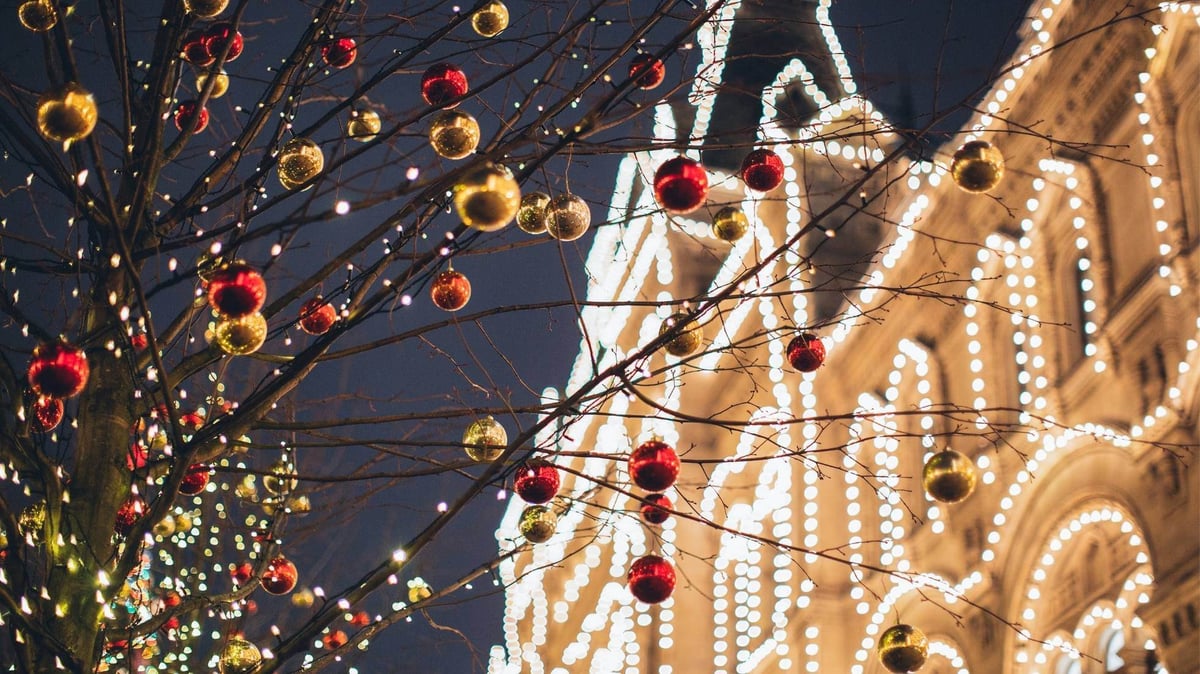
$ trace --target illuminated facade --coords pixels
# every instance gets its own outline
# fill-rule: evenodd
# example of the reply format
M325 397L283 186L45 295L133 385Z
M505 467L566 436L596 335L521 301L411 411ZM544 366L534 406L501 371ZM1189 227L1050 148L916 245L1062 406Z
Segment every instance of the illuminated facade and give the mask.
M1143 15L1092 28L1129 9L1117 1L1046 0L1033 3L1017 54L957 141L925 160L907 158L869 103L855 97L844 59L833 58L845 97L821 89L804 60L791 62L767 89L759 140L786 160L786 184L764 200L731 175L710 169L711 202L741 202L755 228L732 246L712 237L705 209L680 219L658 213L646 182L672 149L625 158L608 220L626 224L599 229L588 261L590 301L615 303L584 308L586 339L567 391L654 340L671 301L710 295L736 282L738 292L700 314L706 351L681 361L658 351L629 371L630 382L565 430L540 437L540 447L592 455L557 461L566 468L558 533L502 568L507 589L506 644L493 650L491 671L516 673L883 672L873 653L879 633L897 620L920 627L931 642L925 673L1200 673L1200 474L1195 465L1200 419L1200 213L1200 4L1146 4ZM643 525L624 461L632 447L653 434L678 447L686 464L670 495L678 513L660 528ZM830 177L853 196L863 191L883 237L863 280L850 256L822 257L822 229L843 236ZM1002 184L986 197L958 190L946 172L954 145L978 137L1001 148L1008 166ZM949 445L973 459L980 482L971 498L954 506L925 497L919 479L925 457ZM718 81L736 2L697 40L707 57L685 135L705 136L716 95L702 83ZM637 603L624 586L631 561L651 552L672 559L679 573L674 597L653 607ZM782 350L798 326L812 326L830 350L822 369L803 375L788 367ZM797 81L821 113L797 130L779 124L770 102ZM511 550L522 504L515 498L497 536ZM663 105L656 117L659 138L679 136L674 111ZM831 321L823 321L818 299L833 292L847 300ZM815 9L831 54L841 54L823 1ZM883 166L860 187L852 171ZM817 231L803 230L815 215L828 211ZM813 280L808 253L829 281Z

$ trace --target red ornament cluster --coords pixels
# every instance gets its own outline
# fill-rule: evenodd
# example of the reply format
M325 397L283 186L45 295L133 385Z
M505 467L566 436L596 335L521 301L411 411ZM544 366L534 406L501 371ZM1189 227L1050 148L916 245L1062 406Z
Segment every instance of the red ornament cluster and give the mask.
M826 353L825 346L819 337L811 333L802 332L791 340L786 348L787 357L793 368L801 372L813 372L823 364Z
M546 461L538 459L532 459L521 465L517 470L514 480L514 491L526 502L532 504L543 504L552 500L558 493L561 483L559 470L552 464Z
M456 311L465 307L471 296L471 285L469 279L460 272L453 270L447 270L438 274L435 278L431 287L431 299L436 306L446 311Z
M782 160L776 153L765 149L757 149L746 156L741 167L741 176L746 185L756 191L765 192L773 190L782 183L784 167Z
M643 53L636 56L631 63L629 69L629 77L635 80L638 87L644 90L651 90L659 86L664 81L666 73L665 64L659 59L650 54Z
M55 398L64 398L78 395L86 385L90 372L90 368L83 350L63 342L40 344L34 349L27 373L28 381L33 392L40 396Z
M680 468L680 460L674 449L669 445L659 440L650 440L638 446L630 455L628 467L631 478L638 487L647 491L660 492L669 488L676 482Z
M282 595L291 592L297 584L298 576L298 571L293 562L281 556L273 559L269 562L262 578L262 586L264 590L273 595Z
M329 331L337 320L337 312L334 306L326 301L319 295L310 299L303 304L300 311L299 326L305 333L312 335L322 335Z
M321 48L321 54L326 63L332 68L343 69L353 64L356 59L357 53L356 41L349 37L340 37L325 43Z
M656 555L649 555L640 558L633 562L627 574L627 586L635 598L646 604L655 604L663 602L671 596L676 584L676 573L670 562Z
M265 282L260 273L243 263L232 263L214 272L209 278L207 294L209 302L213 309L223 316L231 318L241 318L257 312L264 305L267 291Z
M185 37L183 43L182 57L192 65L203 68L212 65L228 43L230 47L225 62L231 62L240 56L244 48L244 41L240 32L234 29L230 22L217 22L204 31L194 32Z
M672 506L672 502L666 495L659 493L655 493L647 496L642 499L642 504L640 508L640 513L643 520L649 524L658 525L667 521L670 517L670 510Z
M707 198L709 184L706 171L700 163L687 157L680 156L667 161L656 171L654 179L654 192L658 204L670 214L684 214L692 212L701 206Z
M442 63L429 67L422 76L421 85L421 92L424 99L430 106L445 108L457 107L457 103L452 104L448 103L465 95L468 90L468 82L464 71L452 64Z
M178 130L183 131L194 117L196 119L193 133L199 133L206 129L209 119L209 113L206 108L199 107L196 101L189 100L179 104L174 115L174 123Z

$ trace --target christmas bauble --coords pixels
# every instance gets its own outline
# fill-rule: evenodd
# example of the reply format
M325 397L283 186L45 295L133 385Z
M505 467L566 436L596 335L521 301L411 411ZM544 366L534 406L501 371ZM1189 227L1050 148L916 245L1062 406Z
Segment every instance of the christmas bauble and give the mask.
M510 18L508 8L498 0L494 0L475 12L471 17L472 27L476 33L482 37L489 38L494 37L508 27Z
M338 316L336 308L319 295L308 300L300 308L299 326L304 332L311 335L322 335L329 331L336 321Z
M519 524L520 533L528 541L536 544L546 542L555 535L558 519L557 515L550 507L543 505L530 505L522 513Z
M302 516L309 514L312 509L311 499L306 495L301 494L292 496L287 499L286 506L291 515Z
M262 476L262 482L265 489L274 496L293 491L298 485L298 478L295 468L288 462L281 460L270 465L267 473Z
M271 560L268 564L261 580L261 585L266 592L275 595L283 595L292 591L296 585L298 578L298 571L294 563L284 557L280 556Z
M248 674L261 664L263 657L258 647L243 638L234 636L230 638L222 650L218 662L218 670L220 674Z
M117 510L114 526L114 531L121 536L126 536L132 529L137 520L145 513L146 505L144 501L136 495L130 495Z
M228 0L183 0L184 9L200 18L209 19L217 16L227 8L228 4Z
M923 467L923 487L932 498L940 502L951 504L963 501L973 492L977 479L974 464L968 457L954 450L946 450L932 455Z
M209 52L206 35L202 32L193 32L183 37L181 55L184 60L199 68L211 66L215 61L214 55Z
M455 65L444 63L431 66L424 72L421 82L421 92L424 99L429 105L436 107L455 107L458 103L448 103L463 96L468 92L468 82L464 71Z
M803 332L793 338L786 347L786 355L793 368L801 372L813 372L821 366L825 358L826 353L824 345L820 338L811 333Z
M471 459L480 462L493 461L501 456L508 444L507 432L499 422L490 415L476 420L470 424L464 432L462 439L462 443L466 452Z
M381 131L382 123L380 116L376 111L367 108L353 110L347 126L347 136L355 140L365 143L375 139L376 135Z
M291 601L293 605L302 608L310 608L315 602L315 594L311 589L305 588L298 591L291 596Z
M775 153L766 149L757 149L746 156L741 167L741 175L748 188L761 192L766 192L774 189L782 183L784 169L782 159Z
M340 630L336 630L327 634L322 637L322 643L325 648L331 650L335 650L344 646L348 641L348 637L344 631Z
M40 539L41 533L45 523L46 513L46 505L42 502L37 502L24 507L18 517L18 526L22 535L31 537L35 540Z
M451 110L440 113L432 120L428 134L431 146L438 155L453 160L461 159L474 153L480 141L481 131L478 123L473 116L464 112Z
M967 192L980 193L989 191L998 185L1004 174L1004 159L1002 153L991 144L985 141L972 141L964 144L954 154L950 171L955 184Z
M560 488L560 472L553 464L541 459L531 459L518 467L514 479L514 491L526 502L532 504L543 504L552 500Z
M353 64L357 55L357 45L355 39L348 37L339 37L325 43L321 48L322 57L329 66L338 69L343 69Z
M248 561L234 566L230 569L230 576L233 582L237 585L244 585L253 577L253 567Z
M453 199L457 213L464 223L473 228L487 232L498 230L513 220L521 203L521 197L518 183L508 169L497 165L489 164L465 176L453 189Z
M563 241L572 241L581 237L587 230L591 223L591 213L587 204L580 197L570 194L562 194L553 198L546 211L547 216L546 231L551 237Z
M877 648L877 654L882 665L889 671L899 674L916 671L922 667L927 657L928 643L926 636L918 628L905 624L897 624L890 627L880 636Z
M61 398L41 396L32 405L33 420L36 428L43 432L49 432L58 426L63 419L65 406Z
M518 227L523 231L529 234L540 234L547 230L548 219L547 210L551 201L550 195L540 192L533 192L522 196L516 219Z
M186 495L195 495L201 493L210 480L210 466L203 464L195 464L189 467L179 488L179 493Z
M215 59L228 47L228 52L226 56L226 62L232 62L241 54L244 48L244 41L240 32L234 29L233 25L228 22L220 22L212 25L204 32L204 42L209 54Z
M206 108L199 107L196 101L189 101L181 102L176 109L174 116L174 123L178 130L182 131L195 119L195 126L191 133L197 133L201 132L206 128L209 121L209 114Z
M656 171L654 179L654 191L657 202L666 212L674 214L685 214L694 211L703 204L707 196L709 185L706 171L700 163L687 157L679 156L667 161Z
M58 17L51 0L30 0L21 4L18 9L18 17L23 26L30 31L40 33L49 32L57 23Z
M177 526L175 518L171 515L167 514L152 527L152 532L156 537L164 539L173 535L177 530Z
M655 604L663 602L670 597L675 587L676 581L675 571L671 563L661 557L654 555L648 555L634 561L627 574L627 585L632 595L639 601L646 604Z
M734 242L740 239L749 229L749 220L743 211L736 207L728 206L719 210L713 218L712 230L715 237L727 242Z
M37 123L40 134L48 140L67 143L79 141L86 137L93 131L98 119L98 108L92 94L76 83L67 83L45 91L39 99L37 106Z
M40 396L59 398L71 397L80 393L86 385L90 372L90 368L83 350L63 342L54 342L40 345L34 348L27 375L31 389Z
M658 493L648 495L642 499L642 504L640 508L640 513L643 520L650 524L656 525L661 524L668 520L671 514L669 511L672 506L670 499L664 494Z
M420 577L417 577L407 582L409 603L415 604L425 600L432 596L432 589L430 585Z
M455 270L446 270L438 274L431 285L431 299L436 306L446 311L456 311L465 307L471 296L471 285L469 279L461 273Z
M644 90L650 90L656 88L664 81L666 72L665 65L661 60L650 54L645 53L636 55L629 66L629 77L635 80L638 87Z
M265 281L260 273L245 263L235 262L216 270L208 279L207 296L211 308L223 317L238 318L252 314L260 310L265 302L267 291Z
M660 440L645 441L631 453L628 463L629 474L634 482L639 488L652 492L662 492L674 484L678 476L680 468L680 460L673 448Z
M239 318L223 318L218 321L214 329L213 341L222 352L235 356L252 354L259 350L264 343L267 336L268 328L265 318L260 313L255 313Z
M670 354L676 357L683 358L695 353L701 348L702 332L700 326L690 320L689 314L683 313L675 313L664 320L659 331L660 336L677 329L677 326L683 325L676 336L667 343L664 348Z
M293 190L319 175L324 167L324 160L322 151L316 143L306 138L298 137L290 140L281 149L278 159L277 172L280 183L285 189Z
M214 99L219 98L227 93L229 86L229 76L223 69L213 74L202 71L196 74L196 89L198 94L203 91L210 77L213 79L213 87L210 95L210 99Z

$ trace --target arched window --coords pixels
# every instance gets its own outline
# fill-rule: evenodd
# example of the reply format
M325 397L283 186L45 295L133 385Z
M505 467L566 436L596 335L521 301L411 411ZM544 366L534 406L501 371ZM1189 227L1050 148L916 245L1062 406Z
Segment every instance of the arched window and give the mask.
M1116 672L1125 666L1125 662L1119 654L1124 649L1126 642L1124 630L1119 628L1114 627L1109 630L1104 643L1104 663L1106 672Z

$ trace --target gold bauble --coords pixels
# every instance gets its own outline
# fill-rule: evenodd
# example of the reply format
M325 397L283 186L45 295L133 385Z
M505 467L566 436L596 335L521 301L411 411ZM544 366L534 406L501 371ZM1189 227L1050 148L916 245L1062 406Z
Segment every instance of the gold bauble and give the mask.
M352 111L350 120L347 125L347 135L354 140L365 143L374 140L383 127L380 115L372 109L363 108Z
M428 136L431 146L437 154L445 158L455 160L464 158L474 153L480 141L481 131L476 119L468 113L455 110L441 112L431 123Z
M237 498L245 500L251 500L257 497L257 487L255 483L255 477L252 475L245 475L235 488L234 493Z
M562 194L554 198L550 203L546 212L547 216L546 231L551 237L564 241L572 241L581 237L591 225L591 211L584 200L572 194Z
M42 502L37 502L29 505L24 508L19 515L18 520L18 525L22 534L30 537L37 541L40 537L45 523L46 515L46 505Z
M33 32L41 33L48 32L57 24L58 16L53 4L48 0L30 0L21 4L18 9L18 17L23 26Z
M702 334L701 327L693 322L682 329L679 334L665 345L665 350L672 355L679 358L687 357L697 352L701 346ZM659 332L660 336L672 330L678 325L690 319L687 313L676 313L666 318L661 325Z
M507 446L508 442L507 432L501 424L489 415L471 423L464 432L462 440L465 451L471 459L480 462L492 461L500 457Z
M247 674L253 670L262 662L263 658L260 649L252 643L240 637L232 637L226 644L219 657L218 668L220 674Z
M287 462L281 460L274 463L269 469L269 473L262 475L262 482L265 489L272 494L277 495L294 490L298 484L298 478L294 467Z
M494 37L508 27L510 18L508 8L498 0L493 0L473 14L471 20L474 31L482 37L489 38Z
M298 137L287 142L279 153L277 170L279 180L283 187L290 190L296 189L319 174L324 169L324 160L322 151L316 143L306 138Z
M187 532L191 531L194 525L193 515L190 513L181 513L175 516L176 532Z
M185 10L201 18L211 18L215 17L224 11L228 5L228 0L182 0Z
M228 92L229 84L229 75L223 70L219 70L213 77L213 87L209 97L213 99L219 98ZM197 74L196 79L196 87L198 95L203 90L211 74L202 71Z
M922 631L915 627L905 624L896 624L886 630L881 636L878 643L877 654L882 665L889 671L899 674L918 670L925 662L928 652L928 640Z
M304 588L294 592L291 596L291 601L293 605L302 608L309 608L315 603L315 594L310 588Z
M923 468L923 487L930 496L937 501L950 504L957 503L967 498L974 490L977 478L974 464L968 457L954 450L945 450L931 456Z
M256 352L264 344L268 330L266 319L260 313L256 312L239 318L222 318L216 325L213 332L213 341L221 351L229 355L247 355Z
M523 231L529 234L539 234L547 231L548 217L547 210L551 202L550 196L541 192L533 192L522 196L516 219L518 227Z
M69 83L47 90L40 98L37 107L37 120L39 132L48 140L68 143L78 141L86 137L93 131L98 119L98 110L93 95L76 83Z
M173 535L177 529L177 524L175 519L172 515L167 514L153 526L152 533L156 536L163 538L167 538Z
M740 239L749 229L749 220L743 211L737 207L729 206L721 209L715 214L712 224L712 230L715 237L726 242L734 242Z
M466 225L484 232L494 231L504 227L515 217L521 201L519 185L509 170L500 166L489 164L464 177L453 189L453 200L458 215Z
M533 505L526 508L522 513L519 524L520 534L525 537L527 541L534 543L543 543L547 541L555 534L558 520L557 514L549 507L544 505Z
M308 515L311 511L312 507L310 498L306 495L291 496L287 501L287 507L291 515L301 516Z
M408 582L408 595L409 603L415 604L425 600L432 596L432 589L430 585L421 578L418 577Z
M966 143L954 153L950 171L954 182L963 190L973 193L983 193L991 190L999 183L1004 174L1004 159L1002 154L996 147L985 141L973 141Z

